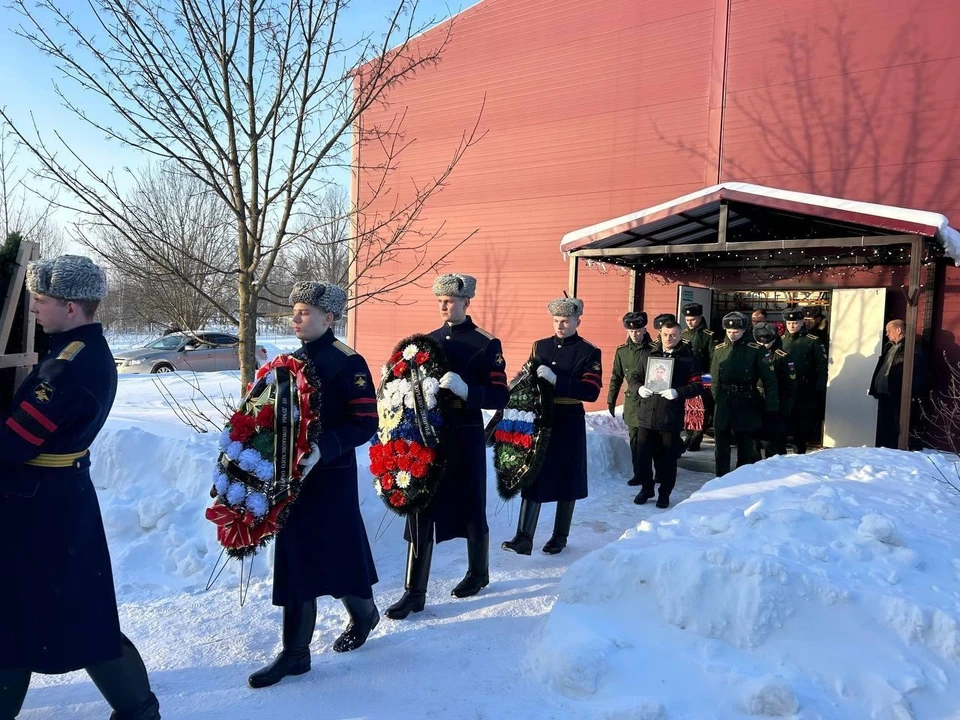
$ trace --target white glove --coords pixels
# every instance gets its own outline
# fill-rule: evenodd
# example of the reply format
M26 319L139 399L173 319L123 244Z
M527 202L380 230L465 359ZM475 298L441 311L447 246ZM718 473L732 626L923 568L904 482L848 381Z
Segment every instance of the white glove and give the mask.
M544 365L539 365L536 372L539 377L544 379L551 384L555 385L557 380L557 376L553 370Z
M310 443L311 452L301 460L300 465L302 474L301 477L305 477L311 471L321 458L320 449L316 443Z
M645 386L639 386L637 393L641 398L646 399L652 396L654 392Z
M447 389L455 394L466 402L468 395L468 386L457 373L447 372L441 378L439 382L440 387Z
M676 400L678 397L678 390L672 388L659 392L660 396L668 400Z

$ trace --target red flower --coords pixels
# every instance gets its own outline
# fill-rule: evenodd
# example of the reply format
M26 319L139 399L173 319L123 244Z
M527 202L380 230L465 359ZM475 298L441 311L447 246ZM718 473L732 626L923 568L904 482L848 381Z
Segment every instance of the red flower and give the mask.
M401 492L398 491L392 494L389 499L390 504L396 507L401 507L406 504L406 499Z
M256 420L249 415L235 414L231 421L231 430L229 436L231 440L243 443L247 442L256 430Z
M531 448L532 444L532 440L531 436L527 435L522 435L519 439L519 444L526 449Z
M407 371L408 367L407 362L401 360L395 364L393 370L393 375L396 377L400 377Z
M421 478L425 477L428 471L428 466L422 462L413 462L410 472L416 478Z
M415 354L414 361L417 365L423 365L430 360L430 353L427 351L421 351Z
M423 447L419 442L413 440L409 442L409 451L412 456L418 457Z
M388 491L393 488L394 480L393 476L389 475L385 475L385 476L381 478L381 488Z
M397 459L395 455L384 455L383 462L384 466L387 471L392 471L397 469Z
M419 460L425 463L430 463L434 461L436 457L436 450L432 448L428 448L424 447L420 454Z
M402 359L402 355L399 351L392 354L387 364L394 365Z
M271 405L264 405L258 413L256 417L256 425L262 428L269 428L273 426L274 420L274 407Z
M404 471L410 471L412 466L414 462L410 455L400 455L397 459L397 466L399 470Z
M382 475L386 471L385 464L382 459L378 458L371 461L370 472L374 475L378 476Z
M409 447L406 441L402 439L398 439L391 441L390 451L396 455L404 455L409 451Z

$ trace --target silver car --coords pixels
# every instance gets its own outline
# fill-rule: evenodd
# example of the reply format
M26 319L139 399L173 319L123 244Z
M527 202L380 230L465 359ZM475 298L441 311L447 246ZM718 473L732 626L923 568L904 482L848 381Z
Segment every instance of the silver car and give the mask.
M168 334L155 340L140 348L114 352L114 358L119 374L164 373L178 371L222 371L239 369L239 337L227 333L211 331L189 331ZM267 350L259 344L254 352L259 366L267 361Z

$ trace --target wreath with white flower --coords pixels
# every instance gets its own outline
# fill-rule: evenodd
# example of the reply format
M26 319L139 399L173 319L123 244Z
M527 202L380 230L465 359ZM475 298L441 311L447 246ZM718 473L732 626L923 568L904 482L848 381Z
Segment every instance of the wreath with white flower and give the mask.
M496 413L486 428L487 443L492 446L498 493L504 500L512 499L535 480L543 463L551 431L554 395L553 385L536 375L537 361L533 360L524 365L520 372L510 383L508 402L504 409Z
M213 475L212 495L215 503L205 511L206 518L217 525L217 538L229 556L240 558L253 554L268 543L280 529L300 489L302 479L300 464L310 450L310 438L319 433L318 421L319 385L309 361L289 355L281 355L259 369L238 410L229 419L221 434L219 445L220 453Z
M418 334L404 339L398 345L381 371L382 379L377 392L379 427L369 451L375 491L389 509L401 515L407 515L424 509L433 497L442 475L441 432L447 407L438 380L450 369L441 345L429 336Z

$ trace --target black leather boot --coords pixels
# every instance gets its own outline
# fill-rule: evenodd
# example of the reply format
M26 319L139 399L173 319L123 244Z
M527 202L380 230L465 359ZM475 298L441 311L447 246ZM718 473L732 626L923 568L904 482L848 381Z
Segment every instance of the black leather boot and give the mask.
M347 652L361 647L365 642L371 631L376 627L380 620L380 616L373 599L366 599L355 596L345 596L341 599L348 613L350 620L345 630L334 643L333 648L334 652Z
M160 720L159 703L156 697L151 691L146 669L136 647L123 635L121 657L85 669L107 702L114 709L109 720Z
M316 600L314 599L300 605L284 606L282 636L283 648L274 662L249 676L248 682L251 688L261 688L273 685L288 675L300 675L310 671L311 663L309 646L314 632L316 620Z
M524 555L532 554L533 539L537 526L541 504L524 499L521 504L518 522L517 533L511 541L504 541L501 545L502 549Z
M463 598L473 596L489 584L489 532L476 539L467 538L468 570L464 578L451 592L452 597Z
M552 536L542 549L544 553L553 555L560 553L566 546L575 506L575 501L562 501L557 503L554 530Z
M416 552L412 543L408 543L408 549L405 586L405 592L397 602L386 609L385 614L388 618L395 620L405 619L409 614L423 611L425 604L425 598L431 563L434 543L431 541L426 543Z

